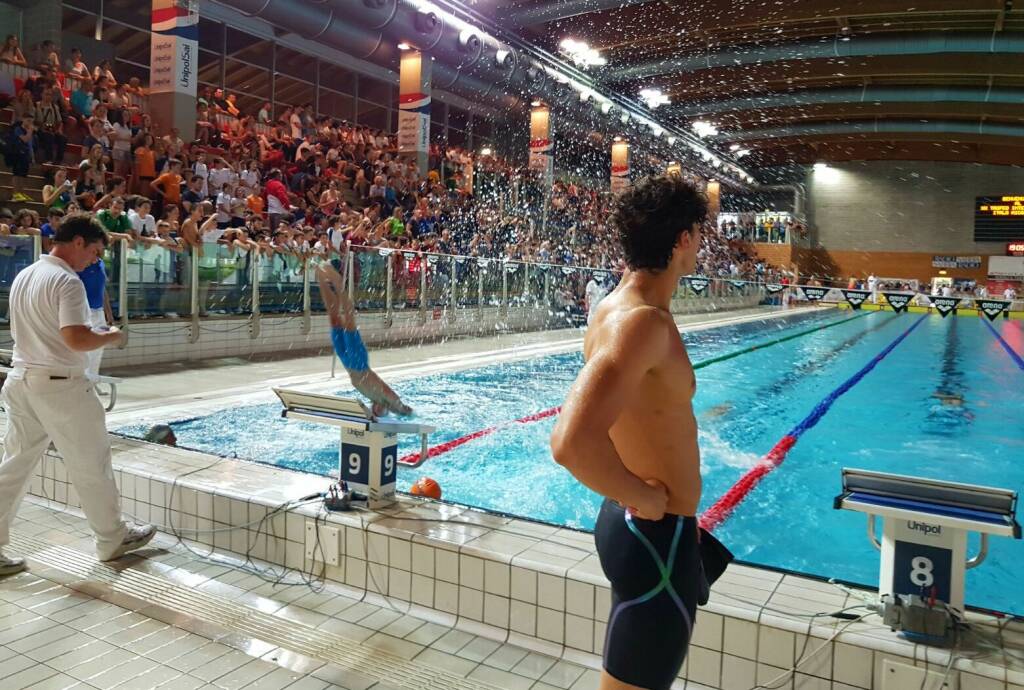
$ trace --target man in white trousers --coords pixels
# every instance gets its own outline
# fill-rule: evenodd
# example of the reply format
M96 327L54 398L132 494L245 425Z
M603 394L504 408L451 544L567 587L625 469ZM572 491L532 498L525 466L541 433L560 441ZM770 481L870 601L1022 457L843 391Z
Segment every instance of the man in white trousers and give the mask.
M80 498L82 509L95 535L98 560L110 561L147 544L156 532L151 525L128 525L122 520L120 498L113 475L110 445L105 425L105 411L86 373L88 351L121 344L124 336L117 328L102 332L93 331L85 287L76 274L97 261L108 241L105 230L87 214L76 214L65 219L55 236L53 250L17 275L10 292L11 331L14 341L12 370L3 387L2 396L8 419L0 472L0 575L11 575L25 569L25 560L3 554L10 541L10 526L36 467L51 439L62 456L69 477Z

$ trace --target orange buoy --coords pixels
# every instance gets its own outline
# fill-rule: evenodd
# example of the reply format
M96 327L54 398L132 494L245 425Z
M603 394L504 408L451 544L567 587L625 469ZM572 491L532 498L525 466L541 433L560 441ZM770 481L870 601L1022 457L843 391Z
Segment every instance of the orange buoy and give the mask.
M421 496L434 499L441 499L442 494L442 490L440 486L434 479L427 477L422 477L415 482L411 487L410 492L412 495Z

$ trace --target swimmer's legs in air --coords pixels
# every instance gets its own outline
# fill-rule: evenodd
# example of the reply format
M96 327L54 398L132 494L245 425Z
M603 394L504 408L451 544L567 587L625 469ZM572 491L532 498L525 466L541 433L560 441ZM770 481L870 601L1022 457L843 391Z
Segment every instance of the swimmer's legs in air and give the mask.
M317 268L317 278L330 321L332 343L338 356L349 375L352 385L373 402L373 413L378 416L389 410L400 415L412 415L412 409L402 402L398 394L369 367L368 354L357 327L354 307L345 289L342 275L331 264L325 263Z

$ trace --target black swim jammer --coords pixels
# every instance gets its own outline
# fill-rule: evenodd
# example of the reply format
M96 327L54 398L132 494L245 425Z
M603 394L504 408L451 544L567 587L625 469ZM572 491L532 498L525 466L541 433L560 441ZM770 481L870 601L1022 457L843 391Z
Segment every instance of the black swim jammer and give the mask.
M607 627L603 656L604 669L612 676L622 682L653 690L668 689L675 680L685 658L693 628L703 575L696 518L666 514L660 521L648 521L630 515L614 501L606 499L601 508L595 528L595 542L602 567L611 584L612 606Z

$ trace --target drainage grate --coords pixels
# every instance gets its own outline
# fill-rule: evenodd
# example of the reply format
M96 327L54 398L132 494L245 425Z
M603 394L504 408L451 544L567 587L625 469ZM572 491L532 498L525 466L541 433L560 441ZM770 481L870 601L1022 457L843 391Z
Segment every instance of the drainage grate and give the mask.
M440 690L495 690L496 686L464 678L437 668L414 662L385 651L363 645L338 635L297 622L277 617L215 595L177 585L157 576L129 569L121 570L101 563L80 551L23 535L11 534L11 543L25 556L39 563L88 581L105 583L112 590L201 620L358 673L373 679L413 690L432 688Z

